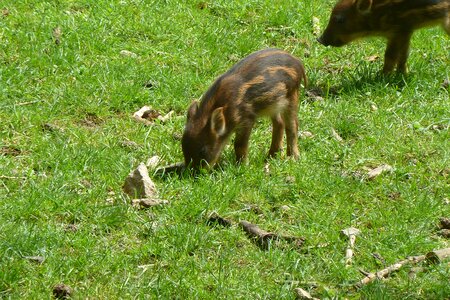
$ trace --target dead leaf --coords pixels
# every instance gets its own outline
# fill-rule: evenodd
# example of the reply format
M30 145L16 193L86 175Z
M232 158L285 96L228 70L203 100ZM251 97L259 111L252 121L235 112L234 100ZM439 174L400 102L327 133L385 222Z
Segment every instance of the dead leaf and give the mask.
M159 120L163 123L169 120L175 112L176 111L171 110L173 111L171 111L165 115L163 116L159 116L158 119Z
M43 132L63 132L64 130L64 129L54 124L49 123L45 123L41 125L41 128Z
M438 236L439 235L443 237L448 239L449 237L450 239L450 229L442 229L438 232Z
M35 263L42 264L45 260L46 259L42 256L24 256L23 258Z
M264 172L266 175L270 175L270 167L269 163L266 163L264 166Z
M4 8L1 10L2 16L6 17L10 15L10 11L6 8Z
M313 138L314 136L314 134L308 131L300 131L298 134L298 136L302 139Z
M367 59L367 61L372 62L377 61L380 57L377 55L371 55L373 56L369 56Z
M153 121L160 116L160 113L157 111L148 106L144 106L132 115L138 121L147 125L149 125L153 124Z
M60 27L58 26L53 29L53 37L56 45L59 45L61 41L62 31Z
M128 50L121 50L120 53L123 56L134 58L138 57L138 55L137 54L132 52Z
M75 224L67 224L64 228L65 231L68 232L74 232L78 231L78 226Z
M446 78L442 84L442 87L446 89L449 88L450 84L450 82L448 78Z
M132 202L132 206L138 208L142 209L147 208L164 205L168 204L169 202L165 200L151 199L143 198L145 199L133 199Z
M373 169L369 170L367 174L368 179L373 179L385 172L391 172L394 170L392 166L385 164L383 165L382 165Z
M152 169L156 169L156 168L159 164L161 162L161 158L158 156L153 156L147 160L146 164L147 168Z
M311 88L306 91L306 95L310 100L314 102L318 101L322 101L324 100L323 95L324 93L322 89L317 87L315 88Z
M342 137L338 134L334 128L332 128L331 131L332 131L332 135L338 142L342 142L344 141Z
M120 142L120 146L124 148L135 149L139 149L139 145L136 142L128 140L124 140Z
M316 298L312 297L310 293L305 290L301 288L297 288L293 291L295 291L296 297L298 299L314 300L318 300L318 298Z
M175 112L174 111L170 111L170 112L163 116L156 110L148 106L145 106L133 114L133 117L138 121L145 124L146 125L151 125L156 121L154 120L158 120L163 123L169 120Z

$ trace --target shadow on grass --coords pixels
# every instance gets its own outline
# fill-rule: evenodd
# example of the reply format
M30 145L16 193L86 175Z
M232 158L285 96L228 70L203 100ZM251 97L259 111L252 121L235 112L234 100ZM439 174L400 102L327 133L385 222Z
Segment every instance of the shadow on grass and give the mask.
M369 88L375 89L380 87L393 87L397 89L401 89L408 85L412 81L413 75L407 75L396 72L388 75L384 75L381 71L369 65L365 64L360 64L355 70L354 72L348 72L343 74L339 88L342 92L350 92L356 90L361 90Z
M372 90L389 89L400 90L409 85L415 78L414 74L406 75L399 73L395 73L387 75L382 74L376 65L360 64L352 71L342 71L332 75L337 77L337 83L329 84L331 82L328 82L316 85L312 81L306 92L308 102L313 102L319 99L338 96L344 94L358 93L363 91Z

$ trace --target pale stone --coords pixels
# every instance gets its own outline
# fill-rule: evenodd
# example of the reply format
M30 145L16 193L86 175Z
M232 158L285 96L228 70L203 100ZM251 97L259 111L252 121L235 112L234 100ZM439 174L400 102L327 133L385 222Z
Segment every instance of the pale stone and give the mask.
M142 162L135 170L131 172L126 179L123 187L123 191L134 199L147 198L153 198L156 193L156 187L152 180L149 178L147 167Z

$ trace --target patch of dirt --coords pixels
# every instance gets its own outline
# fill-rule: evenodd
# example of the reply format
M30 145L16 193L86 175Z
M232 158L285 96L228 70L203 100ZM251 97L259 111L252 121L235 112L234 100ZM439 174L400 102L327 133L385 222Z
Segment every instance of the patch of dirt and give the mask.
M0 155L5 156L12 156L14 157L19 155L23 152L18 148L13 146L2 146L0 149Z
M66 285L61 283L62 284L58 284L53 287L53 296L57 299L68 299L72 297L73 293L73 289L70 287Z
M84 119L79 121L79 123L80 125L93 128L94 127L96 127L102 124L103 122L103 120L94 113L87 113Z
M9 12L8 8L2 8L1 11L2 16L5 17L9 16L10 14L10 10Z

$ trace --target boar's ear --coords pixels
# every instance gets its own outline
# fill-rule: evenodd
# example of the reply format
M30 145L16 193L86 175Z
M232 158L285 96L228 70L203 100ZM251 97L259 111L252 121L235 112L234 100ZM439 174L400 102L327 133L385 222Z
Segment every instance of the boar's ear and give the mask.
M371 0L357 0L357 3L356 3L358 11L362 14L365 14L370 13L371 9L372 9L372 5L373 1Z
M211 117L211 131L219 136L222 136L225 132L225 125L226 127L225 117L223 111L223 107L221 107L214 110Z
M188 120L192 118L197 113L199 105L199 102L195 100L191 103L191 104L188 109L187 118Z

